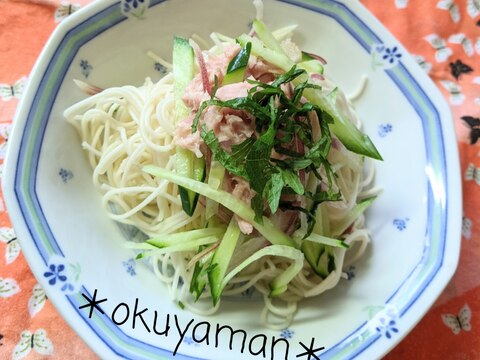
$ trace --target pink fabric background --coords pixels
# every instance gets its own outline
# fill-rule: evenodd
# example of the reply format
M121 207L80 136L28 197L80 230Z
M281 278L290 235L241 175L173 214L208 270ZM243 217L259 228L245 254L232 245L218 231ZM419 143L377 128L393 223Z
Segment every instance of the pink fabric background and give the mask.
M390 360L403 359L448 359L471 360L480 359L480 182L465 176L468 167L480 170L480 140L472 144L470 138L472 130L461 118L467 116L477 119L480 126L480 2L472 0L381 0L363 0L363 2L407 48L413 54L422 56L429 69L429 74L450 103L456 128L462 168L464 210L464 221L461 256L458 271L447 288L432 308L416 327L386 358ZM34 289L37 283L20 251L16 253L17 245L9 217L0 195L0 359L11 359L24 331L35 332L42 328L53 346L51 355L40 355L33 350L27 355L27 359L95 359L95 355L65 322L48 300L37 297L36 306L32 306L32 296L42 294L41 288ZM6 89L11 85L22 83L24 77L28 77L34 63L49 36L59 22L68 16L68 6L73 4L75 9L88 1L65 2L41 0L0 0L0 86ZM18 103L18 97L8 98L8 90L0 99L0 166L2 166L13 116ZM470 330L466 327L457 335L441 320L444 314L458 314L466 305L470 312ZM434 47L424 38L434 33L444 40L451 53L446 61L436 61ZM460 104L453 102L444 81L459 88L462 100ZM455 77L451 67L459 61L471 69ZM465 39L462 44L455 43L453 35ZM447 4L452 11L445 10ZM468 47L470 41L472 52Z

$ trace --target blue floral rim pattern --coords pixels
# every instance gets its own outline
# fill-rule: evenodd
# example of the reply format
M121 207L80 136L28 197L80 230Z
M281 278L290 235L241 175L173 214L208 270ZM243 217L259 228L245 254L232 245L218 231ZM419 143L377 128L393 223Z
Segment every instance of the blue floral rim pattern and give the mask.
M110 28L127 19L121 10L119 2L108 7L71 29L60 42L42 78L28 115L21 142L14 185L15 193L25 221L39 253L47 265L51 255L63 255L62 251L49 227L36 192L36 181L40 152L51 111L66 72L72 66L72 62L79 49L88 42ZM443 136L439 113L429 98L400 60L397 66L391 69L385 70L392 81L401 91L422 120L427 164L433 171L427 178L428 200L427 233L431 240L429 246L425 247L423 256L413 271L386 302L398 306L400 319L413 305L442 267L446 240L447 189L445 150L442 142ZM170 356L171 352L133 338L127 335L108 318L88 318L86 314L77 310L82 300L76 295L68 295L68 299L79 315L99 338L118 356L134 359L154 358L161 356ZM312 1L280 0L282 2L307 9L336 20L368 53L372 45L382 43L375 33L345 5L334 0ZM349 336L323 353L322 358L332 358L348 352L348 357L354 357L367 348L382 336L377 332L369 332L365 322ZM407 302L398 301L398 295L408 287L412 293ZM353 345L347 340L360 337L364 340ZM150 7L157 5L167 0L151 0ZM190 357L177 354L178 359L193 359ZM421 268L427 269L429 272L416 272ZM82 287L82 292L89 294L86 289Z

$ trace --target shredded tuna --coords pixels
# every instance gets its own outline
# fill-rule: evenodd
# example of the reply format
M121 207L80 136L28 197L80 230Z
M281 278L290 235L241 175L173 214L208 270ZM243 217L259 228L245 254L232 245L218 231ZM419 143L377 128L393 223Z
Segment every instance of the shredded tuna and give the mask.
M241 48L239 44L230 44L224 48L223 52L219 55L209 55L207 62L207 70L209 71L210 81L213 86L215 75L217 76L220 83L227 70L228 65L235 56L237 55Z
M186 106L194 110L198 110L202 103L203 102L210 99L210 95L203 91L203 87L202 78L197 76L186 86L184 94L182 99Z
M283 84L280 86L282 90L288 98L292 99L294 91L294 87L293 87L292 83L286 83L288 84Z
M236 219L241 232L244 234L248 235L252 233L253 231L253 225L241 218L236 215L235 216Z
M215 106L209 106L204 112L199 122L199 128L204 124L208 130L213 130L222 147L230 151L230 146L239 144L254 134L255 125L253 117L244 112L227 108L222 108ZM191 127L196 114L192 114L178 124L174 134L174 141L177 145L187 149L195 153L197 157L203 156L201 149L204 145L204 143L200 136L200 130L193 133Z
M200 124L205 124L208 130L212 130L213 129L218 138L218 136L217 132L221 122L223 118L223 114L222 110L218 107L214 106L209 106L205 111L203 115L200 120Z
M271 158L280 160L284 160L288 157L286 155L279 153L273 149L272 148L271 157Z
M234 196L241 200L249 203L251 200L255 195L254 191L251 189L248 182L242 178L235 176L233 176L229 179L231 179L231 187L233 184L233 189L231 192Z
M226 85L219 88L215 94L218 99L225 101L237 98L243 97L247 97L249 91L254 85L247 82L240 82Z
M218 130L218 137L219 141L229 146L239 144L248 138L251 137L254 132L253 123L238 116L234 115L228 115L228 113L225 117L225 122L220 123L220 126Z
M178 123L174 133L174 140L175 144L191 151L199 158L203 156L200 148L204 141L201 140L199 132L192 133L192 126L194 115L191 115Z
M224 179L223 187L225 191L229 192L237 198L250 204L251 200L255 195L254 191L250 187L247 181L242 178L235 176L231 176L227 175ZM237 222L242 233L247 234L251 234L253 231L253 225L245 220L235 215Z
M245 140L253 134L255 125L253 119L244 112L227 108L221 108L214 106L209 106L200 120L200 124L205 124L208 130L213 130L220 143L225 149L229 149L231 145L239 144Z
M210 99L209 93L207 90L212 88L215 83L215 76L220 84L227 70L228 65L240 50L240 46L237 44L233 44L226 47L225 48L221 55L214 55L202 54L208 56L205 62L205 66L204 70L197 74L187 86L182 99L186 105L194 110L198 109L203 101ZM205 79L205 74L208 74L208 79ZM204 83L208 81L208 85Z
M246 77L252 77L256 80L266 83L273 81L275 77L274 73L275 69L274 67L268 64L252 55L251 55L248 63Z

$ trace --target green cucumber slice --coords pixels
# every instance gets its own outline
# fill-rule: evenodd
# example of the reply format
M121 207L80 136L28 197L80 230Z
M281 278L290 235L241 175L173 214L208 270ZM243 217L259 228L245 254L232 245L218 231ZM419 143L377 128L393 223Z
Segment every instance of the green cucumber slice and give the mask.
M222 82L222 85L226 85L240 82L244 81L250 55L251 51L251 43L246 43L245 45L239 52L231 61L228 66L226 74Z
M174 37L173 46L173 65L174 87L175 109L175 115L174 120L176 125L181 120L188 116L190 112L183 102L182 99L186 86L194 78L194 52L187 39L180 37ZM191 178L198 181L204 181L206 173L205 158L198 158L190 151L177 146L176 151L176 170L179 175ZM185 188L179 187L179 191L182 203L183 210L191 217L194 213L198 200L199 195Z

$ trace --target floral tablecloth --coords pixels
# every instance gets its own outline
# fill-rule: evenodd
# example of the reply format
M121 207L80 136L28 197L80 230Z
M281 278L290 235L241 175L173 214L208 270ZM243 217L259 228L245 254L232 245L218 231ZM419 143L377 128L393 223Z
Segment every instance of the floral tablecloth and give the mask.
M460 152L463 189L463 212L462 247L459 266L455 276L432 308L416 327L385 359L391 360L400 359L480 359L480 139L480 0L361 0L407 48L440 89L451 106ZM28 267L0 195L0 359L38 358L55 359L96 359L95 355L61 317L47 298ZM32 67L47 39L58 23L86 4L88 0L63 1L53 0L0 0L0 174L15 111Z

